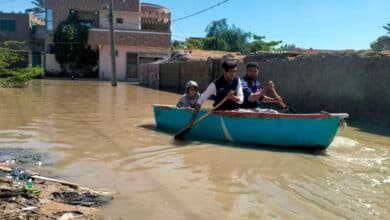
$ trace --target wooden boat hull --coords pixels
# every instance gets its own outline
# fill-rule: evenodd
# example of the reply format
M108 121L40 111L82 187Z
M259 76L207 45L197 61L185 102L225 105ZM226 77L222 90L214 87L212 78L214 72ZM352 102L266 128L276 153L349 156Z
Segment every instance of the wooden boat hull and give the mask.
M269 145L281 147L299 147L305 149L326 149L330 144L334 138L338 129L341 120L348 117L348 114L343 113L339 114L278 114L266 113L244 112L216 111L201 122L193 127L189 135L195 138L201 138L242 143ZM188 109L180 109L173 106L161 105L153 105L157 127L170 130L176 132L184 128L192 116L192 110ZM207 112L205 111L200 111L198 118Z

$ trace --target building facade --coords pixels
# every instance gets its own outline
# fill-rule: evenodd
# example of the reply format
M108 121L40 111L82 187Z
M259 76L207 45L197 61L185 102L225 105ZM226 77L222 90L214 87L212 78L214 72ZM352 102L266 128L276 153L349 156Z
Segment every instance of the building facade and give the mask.
M0 12L0 42L10 41L14 41L25 42L26 58L24 63L21 67L29 65L34 66L43 66L43 56L45 48L44 43L45 42L44 21L36 17L31 14L25 13L4 13Z
M139 75L139 64L153 62L162 59L167 59L170 55L170 43L171 39L170 24L170 11L166 8L154 4L142 3L138 0L113 0L114 34L116 63L117 79L122 81L137 80ZM54 30L60 23L68 17L69 13L76 13L80 21L84 24L91 28L89 30L88 42L91 47L99 50L99 78L104 79L111 79L112 76L111 69L108 10L108 0L46 0L47 22L47 30ZM47 57L49 62L53 60L48 53ZM54 65L47 63L47 67ZM48 44L50 44L50 39L48 39Z

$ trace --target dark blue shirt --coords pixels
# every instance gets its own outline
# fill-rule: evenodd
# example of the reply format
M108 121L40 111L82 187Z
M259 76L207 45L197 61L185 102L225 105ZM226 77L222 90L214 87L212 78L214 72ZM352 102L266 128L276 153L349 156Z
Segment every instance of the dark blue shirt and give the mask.
M261 85L259 81L250 79L249 77L245 76L242 78L241 79L241 83L243 91L244 97L244 102L241 107L242 108L255 108L260 107L260 104L258 100L255 102L251 102L248 100L249 96L253 93L255 93L261 90Z
M225 98L229 92L233 90L235 91L237 88L239 82L239 78L235 77L233 81L229 82L230 81L225 80L223 76L220 77L220 78L214 81L214 82L216 89L216 95L214 99L214 106L215 106ZM239 104L238 104L231 100L227 100L216 110L231 110L235 109L239 107ZM237 95L236 92L235 95Z

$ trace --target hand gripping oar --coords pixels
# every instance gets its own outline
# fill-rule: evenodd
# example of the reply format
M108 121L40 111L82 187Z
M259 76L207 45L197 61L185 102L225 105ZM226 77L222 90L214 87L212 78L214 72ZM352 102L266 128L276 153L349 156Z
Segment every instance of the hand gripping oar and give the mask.
M183 129L175 134L174 138L177 139L183 139L185 135L189 133L193 126L194 126L203 120L211 114L217 109L224 103L225 103L228 98L228 96L227 96L211 110L202 116L191 125L188 125Z
M293 113L297 113L296 111L289 106L286 105L283 101L281 97L276 91L275 87L273 86L271 90L273 93L275 97L276 99L277 97L280 106L282 107L283 111L283 112L287 112L289 111ZM271 80L269 83L273 83Z

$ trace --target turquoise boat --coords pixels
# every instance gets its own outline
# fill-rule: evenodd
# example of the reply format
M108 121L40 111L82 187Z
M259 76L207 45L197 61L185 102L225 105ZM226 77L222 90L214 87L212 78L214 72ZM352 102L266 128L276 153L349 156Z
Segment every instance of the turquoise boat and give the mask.
M261 145L268 145L276 147L286 147L291 148L296 147L309 150L316 149L327 149L334 138L339 127L349 115L345 113L291 114L281 114L250 112L230 111L215 111L199 123L194 126L188 136L197 139L204 139ZM185 127L189 121L193 113L191 109L178 108L174 106L166 105L153 105L155 119L157 127L175 132L179 131ZM207 113L207 110L201 110L196 118L198 118Z

